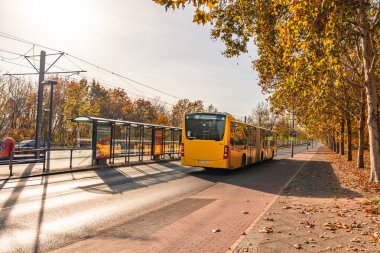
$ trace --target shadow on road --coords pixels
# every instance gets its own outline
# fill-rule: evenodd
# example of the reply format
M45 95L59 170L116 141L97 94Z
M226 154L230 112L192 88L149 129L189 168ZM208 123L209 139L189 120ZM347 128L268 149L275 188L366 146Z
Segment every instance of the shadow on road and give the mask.
M230 184L258 191L274 194L278 194L282 188L297 171L301 166L305 165L293 181L297 180L297 189L292 189L293 185L292 183L280 193L283 195L299 196L303 197L342 198L349 196L354 196L361 197L361 194L350 190L341 186L330 163L325 161L312 161L307 162L303 160L284 159L282 160L275 160L266 162L262 164L256 164L243 170L220 170L210 169L199 171L190 172L189 174L196 177L216 183L221 183ZM311 154L324 154L326 151L312 150L314 151L307 151Z
M153 211L149 212L149 213L126 222L127 223L119 224L113 228L107 230L100 233L97 237L104 237L119 238L133 240L143 241L148 240L153 240L150 237L153 233L198 210L215 201L215 199L206 199L186 198L175 203Z
M40 209L38 214L38 218L36 231L34 249L34 253L40 252L41 250L40 248L41 244L40 240L42 223L43 223L43 219L45 211L45 202L47 195L47 189L49 181L49 175L42 177L42 181L41 184L43 184L43 190L41 198L41 202Z
M133 169L139 173L139 176L133 177L121 169L117 168L107 168L94 170L97 175L103 182L82 187L79 188L89 192L100 194L121 194L124 192L136 189L166 182L181 178L188 176L185 171L177 170L178 165L174 165L170 163L161 163L161 164L165 170L160 170L148 164L144 165L154 171L154 173L148 172L146 170L139 168L142 166L136 166L128 167L129 169Z
M0 228L4 228L6 224L6 222L10 214L13 209L9 207L11 207L16 204L18 200L21 193L24 189L28 180L27 176L29 176L34 167L35 164L29 164L22 174L22 178L18 181L17 185L12 191L10 195L6 201L2 204L2 207L0 211ZM4 181L2 187L4 187L7 181Z

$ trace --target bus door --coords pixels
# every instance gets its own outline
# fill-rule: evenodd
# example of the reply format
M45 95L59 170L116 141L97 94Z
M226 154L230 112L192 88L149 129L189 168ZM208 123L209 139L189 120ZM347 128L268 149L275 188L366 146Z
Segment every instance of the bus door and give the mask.
M256 130L255 132L256 128L249 125L248 130L247 136L248 140L248 164L252 164L256 162Z

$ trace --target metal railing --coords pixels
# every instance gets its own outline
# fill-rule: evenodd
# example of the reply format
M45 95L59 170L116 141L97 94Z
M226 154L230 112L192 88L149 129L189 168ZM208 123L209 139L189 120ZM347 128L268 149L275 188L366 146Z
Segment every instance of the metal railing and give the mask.
M45 159L46 149L40 149L22 150L13 151L13 144L10 144L9 149L9 156L4 158L8 158L8 160L0 160L0 165L8 165L9 167L9 173L11 177L13 174L13 165L15 164L30 163L35 163L42 162L43 164L43 168L45 171ZM25 152L32 152L34 153L38 152L42 152L43 156L38 157L40 158L34 158L37 156L33 156L33 158L23 157L20 159L15 159L15 154L25 154Z
M97 164L98 158L93 159L93 153L97 151L90 148L53 148L49 150L46 148L22 150L17 150L13 151L13 145L10 145L9 150L9 156L2 160L0 160L0 165L8 165L10 178L14 173L13 165L18 164L25 164L42 163L42 170L43 174L48 173L52 170L70 170L74 167L78 168L84 166L91 167ZM151 157L146 160L153 160L155 159L150 149L142 148L135 149L125 149L121 154L114 151L110 153L109 157L105 158L109 161L109 164L115 164L115 158L124 158L119 164L128 164L133 161L129 158L136 157L138 162L142 162L144 157ZM168 155L170 159L175 159L180 157L179 150L172 145L167 145L167 150L164 145L163 153L159 159L166 160ZM28 156L25 154L31 154Z

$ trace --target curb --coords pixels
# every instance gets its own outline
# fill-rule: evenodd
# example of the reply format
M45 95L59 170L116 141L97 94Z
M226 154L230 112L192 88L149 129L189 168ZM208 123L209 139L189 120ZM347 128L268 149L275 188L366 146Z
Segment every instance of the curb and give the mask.
M38 173L25 176L19 175L21 176L11 176L0 178L0 183L1 181L17 179L29 178L45 176L56 175L68 173L73 173L89 171L94 171L100 169L112 168L127 167L156 163L162 163L174 161L178 161L181 159L172 159L170 160L162 160L152 161L154 160L148 161L136 162L117 164L99 165L95 165L90 167L76 168L70 169L56 170L51 172L43 173Z

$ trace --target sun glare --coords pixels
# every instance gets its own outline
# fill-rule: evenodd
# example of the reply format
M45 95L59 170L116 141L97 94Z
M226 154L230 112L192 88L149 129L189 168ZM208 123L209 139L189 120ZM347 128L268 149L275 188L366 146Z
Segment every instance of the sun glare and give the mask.
M48 35L65 34L69 34L72 36L76 36L84 33L93 26L96 20L93 6L87 1L83 1L67 0L63 1L55 0L34 0L28 2L31 12L30 12L36 25L42 28Z

